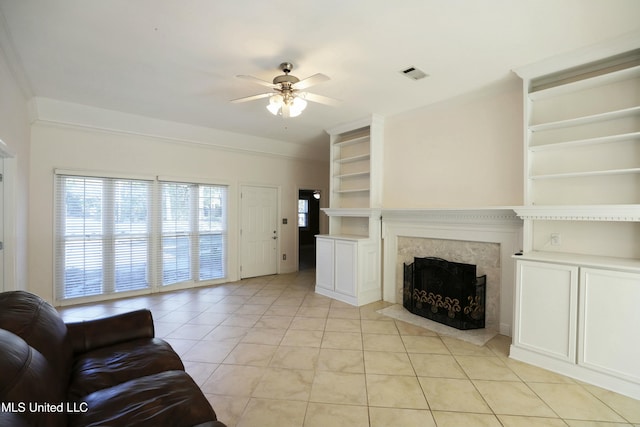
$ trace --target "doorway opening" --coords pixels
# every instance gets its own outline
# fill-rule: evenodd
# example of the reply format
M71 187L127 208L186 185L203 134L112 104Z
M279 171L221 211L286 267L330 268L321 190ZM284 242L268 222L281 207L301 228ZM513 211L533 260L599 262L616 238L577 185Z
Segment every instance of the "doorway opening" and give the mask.
M314 269L316 264L315 249L315 237L320 231L320 198L321 194L319 190L307 189L300 189L298 197L298 244L298 250L299 270Z

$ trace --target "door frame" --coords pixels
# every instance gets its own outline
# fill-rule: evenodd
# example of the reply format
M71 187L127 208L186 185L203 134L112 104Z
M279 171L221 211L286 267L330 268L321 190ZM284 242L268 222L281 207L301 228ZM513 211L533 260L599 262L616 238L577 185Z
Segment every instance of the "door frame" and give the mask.
M3 211L2 219L3 223L3 234L2 239L4 247L0 254L3 259L2 277L0 279L0 291L4 291L15 290L19 288L16 278L16 247L17 243L16 228L16 194L15 190L16 168L16 157L10 150L4 141L0 140L0 159L3 163L3 179L2 204L0 207Z
M300 270L300 260L299 256L300 252L300 232L297 225L297 209L300 191L309 191L316 190L320 192L318 219L319 230L319 234L325 234L329 232L324 227L322 211L328 201L324 200L328 197L327 191L323 188L312 185L310 186L296 186L294 205L295 209L295 222L296 230L294 234L295 262L297 272Z
M260 183L241 183L238 187L238 232L238 253L237 251L238 262L236 266L236 272L237 276L241 281L243 277L241 269L243 262L242 250L243 240L241 233L243 226L243 203L242 194L244 188L251 187L270 188L276 190L276 227L278 239L276 241L276 257L275 261L276 265L276 274L280 274L281 266L279 256L281 249L281 223L280 219L281 215L281 187L277 185L273 185Z

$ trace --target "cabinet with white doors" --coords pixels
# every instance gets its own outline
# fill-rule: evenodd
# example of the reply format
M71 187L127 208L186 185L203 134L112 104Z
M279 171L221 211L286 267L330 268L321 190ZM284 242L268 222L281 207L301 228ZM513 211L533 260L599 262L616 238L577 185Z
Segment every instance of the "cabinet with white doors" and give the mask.
M322 264L323 268L316 267L316 293L353 305L358 306L381 300L380 279L379 270L376 266L379 251L377 242L373 242L368 239L355 236L322 235L316 237L317 266Z
M635 339L635 329L640 323L640 310L636 307L640 301L640 262L614 258L607 259L597 256L559 255L539 252L517 256L517 276L514 333L510 357L539 366L640 399L640 340Z
M518 278L515 295L516 301L513 338L514 346L571 363L575 362L576 351L578 290L578 267L574 265L568 265L518 260L516 269Z

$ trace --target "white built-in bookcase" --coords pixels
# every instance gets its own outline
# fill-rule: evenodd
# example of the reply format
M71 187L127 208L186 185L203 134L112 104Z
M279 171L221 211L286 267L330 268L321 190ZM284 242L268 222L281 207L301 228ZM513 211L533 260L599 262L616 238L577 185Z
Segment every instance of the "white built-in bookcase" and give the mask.
M629 335L629 325L640 324L640 311L634 306L640 299L640 33L515 70L524 81L525 205L514 209L524 221L523 253L517 256L513 343L510 352L511 357L555 371L640 399L640 343Z
M381 225L382 184L381 180L382 166L382 158L383 118L374 115L365 119L339 126L328 130L330 137L330 207L322 210L329 216L329 235L317 235L316 274L316 292L356 305L361 305L380 300L382 296L381 279L381 243L380 239Z

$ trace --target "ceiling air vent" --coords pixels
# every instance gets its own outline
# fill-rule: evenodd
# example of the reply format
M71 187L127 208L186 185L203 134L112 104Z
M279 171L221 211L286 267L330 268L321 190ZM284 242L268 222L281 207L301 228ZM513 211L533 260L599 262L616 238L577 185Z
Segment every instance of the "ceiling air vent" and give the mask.
M419 80L424 78L428 76L427 74L420 70L414 67L409 67L405 69L400 71L402 74L413 80Z

